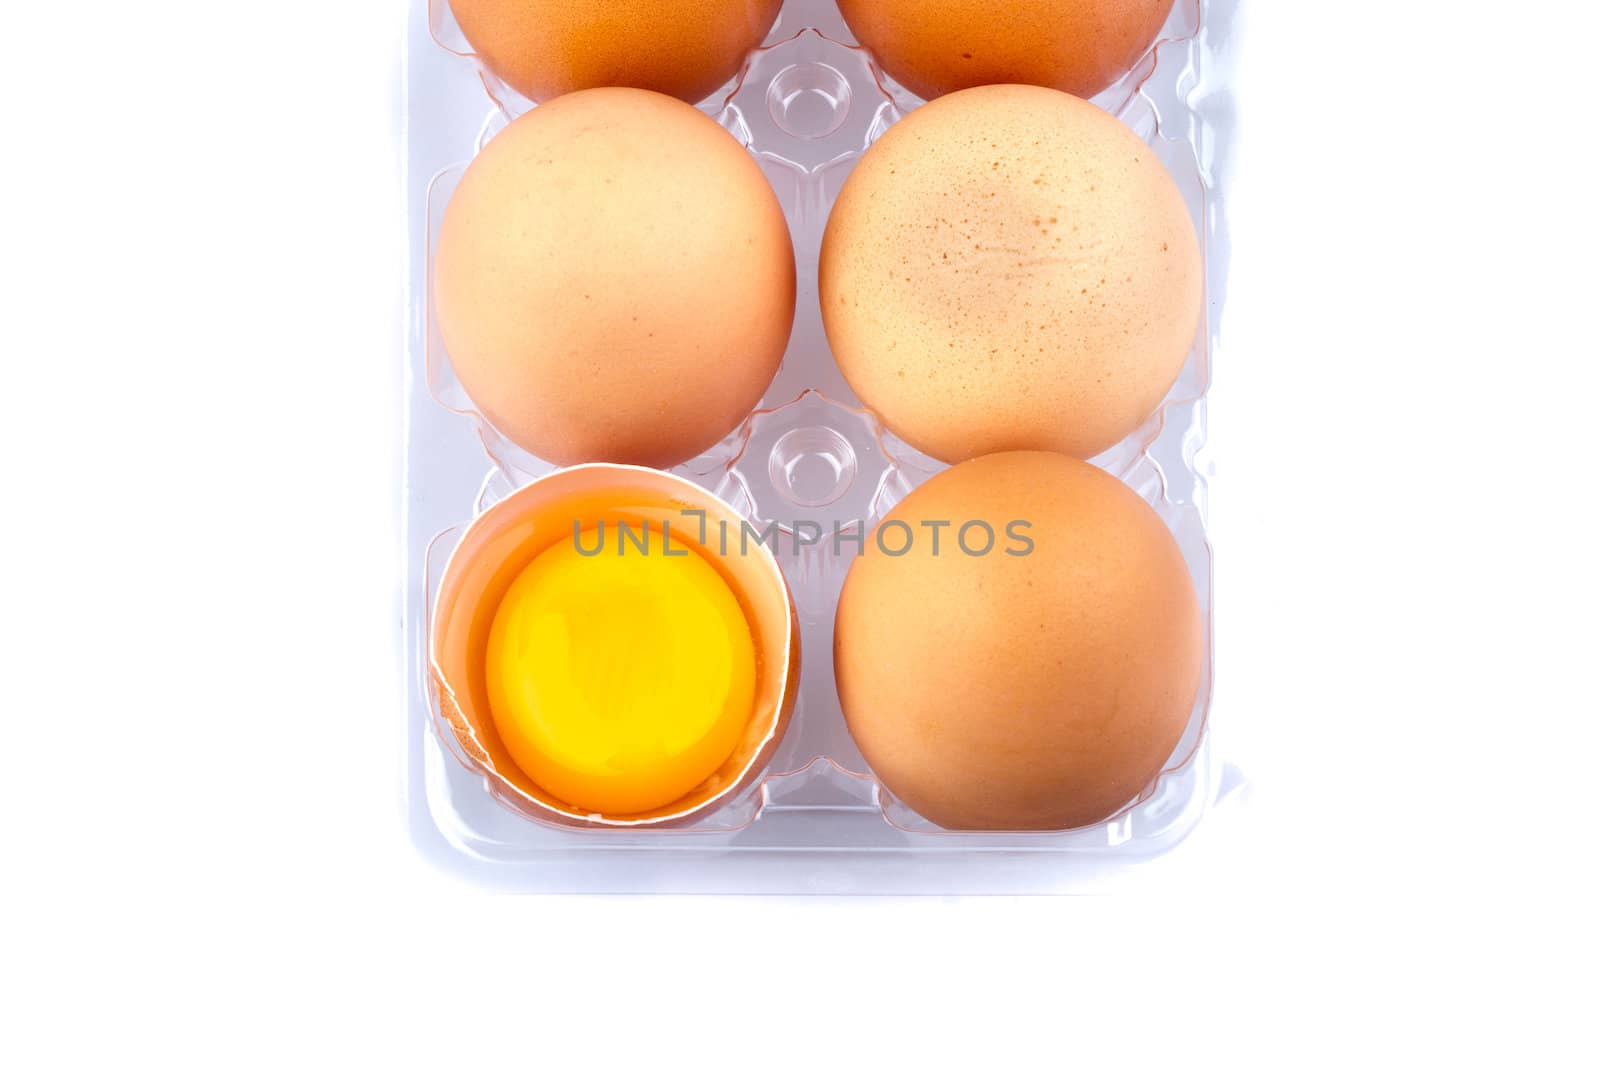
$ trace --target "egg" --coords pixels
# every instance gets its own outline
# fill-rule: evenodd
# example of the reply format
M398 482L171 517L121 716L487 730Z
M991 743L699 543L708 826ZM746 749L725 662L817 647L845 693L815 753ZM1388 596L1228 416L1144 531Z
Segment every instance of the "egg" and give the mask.
M981 84L1022 83L1054 88L1084 97L1096 95L1127 73L1150 48L1173 7L1173 0L839 0L840 10L859 42L871 51L885 72L917 95L928 98Z
M487 67L517 91L537 102L589 87L620 86L654 90L696 103L737 75L748 53L759 45L776 20L782 0L450 0L456 21Z
M756 781L777 750L793 712L800 674L800 632L793 599L771 548L739 537L743 516L711 492L667 472L621 465L585 463L540 477L487 509L472 522L448 556L430 616L429 675L441 734L498 799L536 820L557 825L648 826L676 821L717 808Z
M796 288L794 254L782 208L758 165L739 143L713 120L674 98L638 89L604 88L562 96L520 117L490 141L465 172L444 213L436 243L432 294L439 331L457 377L483 416L506 437L536 456L558 464L606 461L666 467L697 456L734 430L757 404L779 367L793 324Z
M891 128L866 152L842 189L825 231L818 280L827 337L843 375L857 395L897 436L946 463L996 451L1041 449L1090 458L1129 435L1157 408L1179 375L1196 338L1202 312L1203 272L1199 242L1182 193L1154 153L1118 120L1078 98L1050 89L1009 84L968 89L928 103Z
M745 734L754 703L756 658L748 622L733 590L697 544L661 525L644 522L620 527L601 520L592 529L574 528L572 537L543 550L521 573L502 596L489 633L485 664L489 702L496 729L519 768L553 796L573 806L612 815L649 812L680 799L724 765Z
M899 800L931 821L951 830L1057 830L1089 825L1113 815L1151 784L1182 738L1196 701L1204 656L1202 625L1194 586L1178 546L1155 511L1119 480L1092 465L1058 454L1023 451L982 457L948 469L914 491L888 514L848 573L835 618L835 676L845 721L873 773Z

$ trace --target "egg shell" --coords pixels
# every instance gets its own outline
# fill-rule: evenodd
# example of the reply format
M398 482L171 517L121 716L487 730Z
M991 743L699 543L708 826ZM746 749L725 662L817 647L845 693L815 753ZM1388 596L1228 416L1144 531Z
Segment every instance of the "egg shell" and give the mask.
M759 401L780 365L793 323L796 291L794 254L782 208L757 164L738 142L712 119L672 97L636 89L604 88L565 95L524 115L492 139L465 172L442 218L435 255L433 295L439 329L456 375L483 415L505 436L536 456L558 464L597 461L669 467L705 451L735 429Z
M608 86L635 87L664 93L692 103L702 99L736 76L749 52L759 45L776 20L782 0L450 0L456 21L487 67L517 91L537 102L578 90Z
M1202 623L1192 580L1178 546L1154 510L1113 476L1071 457L1038 452L985 456L945 471L911 493L884 521L906 523L915 535L908 553L892 557L874 537L848 574L838 608L834 650L837 688L849 729L875 775L901 801L939 826L955 830L1058 830L1093 824L1118 812L1156 777L1185 732L1197 696L1204 656ZM985 521L996 531L994 550L970 556L957 539L962 524ZM908 539L898 528L885 538L892 551ZM936 550L929 523L947 522ZM976 550L986 539L975 527L966 544ZM1026 555L1021 541L1008 533L1019 532L1034 545ZM1007 530L1017 521L1032 523L1026 530Z
M1180 373L1197 335L1203 307L1203 267L1199 242L1183 196L1156 155L1119 121L1090 104L1052 89L1014 85L972 88L932 101L891 128L864 156L837 198L821 248L819 283L826 334L841 371L860 399L906 442L947 463L997 451L1039 449L1091 458L1131 433L1156 409Z
M722 767L694 790L661 808L621 816L588 811L554 797L517 766L496 729L488 696L486 672L487 645L496 612L509 586L543 550L572 535L575 521L586 530L598 522L671 525L672 530L698 537L696 520L682 516L685 509L703 511L710 530L722 522L737 527L743 518L719 498L688 481L657 470L621 465L586 463L535 480L481 514L465 532L444 569L430 619L430 679L442 724L465 763L488 780L492 793L509 806L536 819L560 825L639 826L666 824L708 811L755 779L771 760L792 716L800 669L799 627L792 597L777 561L766 548L702 554L719 572L743 606L757 654L756 698L746 733Z
M1150 48L1171 11L1174 0L839 0L840 10L858 41L870 50L886 73L924 99L979 85L1021 83L1054 88L1087 98L1100 92L1127 73Z

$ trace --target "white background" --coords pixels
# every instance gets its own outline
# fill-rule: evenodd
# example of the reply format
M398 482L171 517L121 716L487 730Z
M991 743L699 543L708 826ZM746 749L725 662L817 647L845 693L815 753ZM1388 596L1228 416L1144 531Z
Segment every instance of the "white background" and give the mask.
M1597 215L1593 92L1586 61L1600 23L1587 3L1246 2L1237 81L1242 134L1230 189L1235 258L1212 409L1219 632L1216 737L1253 784L1176 853L1104 900L682 900L497 898L434 872L415 857L402 829L398 646L399 351L404 228L398 142L402 14L395 0L270 6L173 1L13 5L0 72L4 387L1 415L5 749L0 771L0 1060L11 1063L427 1062L493 1052L536 1063L621 1063L681 1051L712 1063L999 1062L1595 1062L1597 666Z

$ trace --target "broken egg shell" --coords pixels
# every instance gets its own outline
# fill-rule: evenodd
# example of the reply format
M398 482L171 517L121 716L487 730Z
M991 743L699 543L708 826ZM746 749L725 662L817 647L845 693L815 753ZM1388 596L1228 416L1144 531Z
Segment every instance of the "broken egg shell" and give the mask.
M668 824L703 814L753 781L770 761L789 723L798 688L800 658L799 629L792 596L777 561L764 546L739 554L704 553L738 598L751 626L757 657L756 697L745 735L723 766L688 794L661 808L626 816L612 816L568 805L537 785L516 765L499 736L489 706L485 675L486 646L494 615L509 585L537 555L571 533L575 522L586 528L601 520L689 524L682 511L705 511L705 523L726 522L736 527L743 518L718 497L682 478L649 468L610 464L588 464L560 470L537 480L485 511L470 525L449 558L435 599L430 630L430 671L441 735L454 741L466 765L487 779L495 797L528 817L566 827L641 827Z

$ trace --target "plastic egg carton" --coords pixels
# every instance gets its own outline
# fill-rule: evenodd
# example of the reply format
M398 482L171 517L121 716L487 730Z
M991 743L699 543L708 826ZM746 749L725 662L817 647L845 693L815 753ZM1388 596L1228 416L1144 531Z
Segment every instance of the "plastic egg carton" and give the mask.
M408 689L406 778L411 832L421 851L448 869L498 887L545 891L1012 893L1071 891L1112 869L1169 851L1195 827L1217 794L1217 770L1205 728L1211 693L1212 573L1200 455L1206 440L1206 396L1227 256L1222 205L1214 174L1230 132L1231 105L1210 36L1232 11L1232 0L1179 0L1157 44L1125 78L1094 99L1153 145L1181 188L1199 228L1207 266L1207 322L1179 380L1146 425L1094 461L1129 484L1157 509L1183 548L1206 620L1207 666L1186 734L1157 781L1118 815L1092 827L1052 833L949 833L925 821L880 788L847 732L833 683L833 615L853 549L835 553L833 539L871 525L942 466L889 435L858 404L829 354L817 298L818 253L828 212L847 175L873 139L921 102L885 78L851 37L832 0L787 0L776 25L737 78L699 106L750 148L776 190L790 224L799 266L796 322L784 362L760 406L729 439L674 471L716 493L759 527L779 523L773 548L790 583L802 628L802 676L792 723L767 771L724 804L684 825L646 830L561 828L534 821L497 797L441 725L428 670L429 611L448 554L475 515L552 468L511 444L479 417L454 375L432 319L429 295L431 247L446 202L472 156L512 119L533 106L477 64L443 0L415 0L406 68L410 248L405 501L406 561L404 637Z

